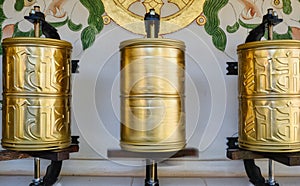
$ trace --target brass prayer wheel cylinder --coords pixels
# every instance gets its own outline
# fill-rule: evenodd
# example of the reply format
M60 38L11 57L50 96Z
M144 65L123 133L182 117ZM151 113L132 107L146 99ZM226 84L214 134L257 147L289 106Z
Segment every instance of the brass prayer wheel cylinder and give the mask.
M121 102L121 136L120 145L122 149L130 151L141 152L168 152L177 151L183 148L186 144L185 137L185 112L184 101L185 61L184 57L185 45L182 41L167 39L148 38L146 39L134 39L121 42L120 46L121 58L121 78L120 82Z
M291 152L300 151L300 41L290 40L270 40L264 41L251 42L237 46L239 66L238 70L239 98L239 147L253 151L272 152Z
M65 41L46 38L28 38L19 37L4 39L2 43L3 51L3 87L2 144L3 148L20 151L38 151L60 149L70 146L71 141L70 122L70 115L71 87L70 83L71 69L70 59L72 47L70 43Z

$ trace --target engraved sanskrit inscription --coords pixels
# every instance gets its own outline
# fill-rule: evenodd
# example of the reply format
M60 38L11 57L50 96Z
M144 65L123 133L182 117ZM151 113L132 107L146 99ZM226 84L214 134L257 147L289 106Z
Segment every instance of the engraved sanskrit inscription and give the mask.
M299 88L300 73L299 72L299 55L294 55L292 50L283 51L281 50L277 50L279 51L269 52L267 56L261 55L256 55L254 58L254 63L255 63L253 71L255 75L256 87L256 92L259 93L299 93L300 89Z
M249 139L261 141L287 142L294 142L300 140L300 129L299 125L300 113L300 104L298 100L278 100L274 101L256 101L254 107L250 108L248 114L244 123L244 132L248 137Z
M32 47L17 47L19 48L8 49L8 53L13 57L8 57L5 59L7 62L7 71L6 82L8 91L20 91L45 92L70 92L70 68L69 59L66 58L64 52L54 48Z
M56 101L53 98L45 100L29 99L24 99L17 101L13 101L7 106L6 127L6 138L11 140L24 141L55 141L69 136L70 132L70 119L69 114L68 100L62 100Z

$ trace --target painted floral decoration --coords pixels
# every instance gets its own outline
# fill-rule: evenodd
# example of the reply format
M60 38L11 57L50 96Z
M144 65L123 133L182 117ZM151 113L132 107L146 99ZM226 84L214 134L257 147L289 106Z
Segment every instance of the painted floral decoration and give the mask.
M24 19L24 16L29 14L29 13L34 6L40 6L41 10L45 15L46 21L56 28L57 28L59 33L62 37L73 39L74 40L69 42L77 42L69 34L80 38L82 51L88 48L94 43L97 34L99 34L103 28L103 22L102 15L104 12L104 7L101 0L74 0L70 1L66 0L18 0L13 1L9 0L0 0L0 22L2 30L1 35L1 39L9 37L34 37L34 31L31 23Z
M263 15L267 14L267 9L271 8L277 12L280 18L283 18L283 23L275 27L275 32L273 36L274 39L300 39L300 30L299 17L296 11L297 7L300 8L300 0L272 0L268 1L260 0L206 0L203 8L203 12L206 17L207 21L204 27L206 32L212 37L212 41L215 47L221 51L225 51L227 43L227 38L229 35L237 33L239 30L243 29L248 32L254 28L261 23ZM228 13L228 15L233 15L232 17L226 16L221 17L220 14L221 11ZM225 24L231 21L231 24Z

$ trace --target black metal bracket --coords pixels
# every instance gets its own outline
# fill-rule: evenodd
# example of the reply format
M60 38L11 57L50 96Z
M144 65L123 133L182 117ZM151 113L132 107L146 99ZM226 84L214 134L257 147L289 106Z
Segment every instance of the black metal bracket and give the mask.
M268 183L262 175L261 172L260 168L255 164L255 160L253 159L245 159L243 160L244 164L245 170L250 182L254 185L257 186L279 186L279 184L275 182L276 183L272 184Z
M226 69L227 71L226 75L238 75L238 62L226 62L227 66L228 65Z
M265 184L266 182L264 177L262 176L260 168L257 166L256 165L254 159L244 159L243 162L244 162L244 166L245 170L250 182L256 186L265 186Z
M27 152L33 157L39 157L45 159L51 160L51 164L47 166L46 173L42 179L37 183L33 181L29 186L51 186L57 181L61 171L62 165L63 160L69 159L69 153L72 152L76 152L78 151L78 147L79 141L78 142L79 136L71 136L71 144L72 144L69 149L53 151L45 152Z
M60 161L54 161L52 160L50 164L51 165L48 165L45 176L37 183L30 183L30 185L28 186L51 186L55 184L55 183L58 179L58 177L60 174L62 166L62 160Z
M58 33L57 34L57 29L47 22L45 20L45 15L41 12L39 11L39 6L34 6L34 8L29 14L29 16L24 16L25 19L34 24L38 22L40 23L40 25L42 32L45 36L47 38L57 39L60 40L60 37ZM36 10L37 8L38 10Z
M268 10L267 14L263 16L263 19L261 24L260 24L252 30L250 32L246 39L245 43L256 41L260 41L263 36L264 36L266 28L268 28L268 40L272 40L273 39L271 36L273 32L273 26L274 26L282 22L284 20L279 18L276 12L271 8Z
M46 173L42 180L43 186L51 186L57 181L58 177L60 174L62 166L62 162L64 161L60 160L62 161L51 161L51 163L47 168Z
M257 186L279 186L279 184L275 182L276 183L268 183L262 175L260 168L255 164L255 159L253 158L264 158L264 155L259 153L253 152L252 151L240 150L238 146L238 137L228 137L227 140L227 147L228 145L227 152L227 157L234 160L243 160L245 170L250 182L254 185Z
M79 73L78 67L79 69L79 63L78 65L79 61L80 60L71 60L71 69L72 73Z
M44 159L51 160L50 164L47 168L46 173L43 178L39 179L40 175L35 174L32 183L30 183L30 186L50 186L54 184L56 182L61 170L63 160L65 160L69 159L70 152L71 153L80 151L79 150L79 142L78 140L79 136L72 136L71 140L71 145L68 147L63 149L47 151L31 151L27 152L23 151L3 150L0 150L0 161L5 161L18 159L22 159L32 157L34 157L36 161L36 159L40 158ZM35 165L35 173L37 167L38 167L39 170L39 166L36 167Z

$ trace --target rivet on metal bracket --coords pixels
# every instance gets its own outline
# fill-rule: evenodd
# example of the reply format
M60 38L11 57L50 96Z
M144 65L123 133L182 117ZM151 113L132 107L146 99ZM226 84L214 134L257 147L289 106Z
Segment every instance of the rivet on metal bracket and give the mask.
M226 62L227 66L228 65L226 69L227 71L226 75L238 75L238 62Z

